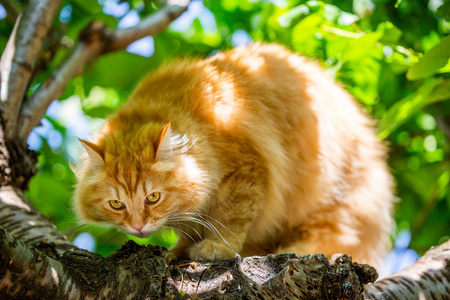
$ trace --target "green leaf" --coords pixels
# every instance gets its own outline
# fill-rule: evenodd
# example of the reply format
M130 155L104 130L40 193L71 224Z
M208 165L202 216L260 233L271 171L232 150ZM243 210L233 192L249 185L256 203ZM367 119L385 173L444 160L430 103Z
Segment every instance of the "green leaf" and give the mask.
M407 79L412 80L423 79L431 76L437 72L442 68L446 66L449 61L450 57L450 35L442 38L440 43L425 53L423 57L416 64L409 68L407 75Z
M307 15L309 12L309 8L305 5L300 5L293 8L287 12L279 16L278 20L279 24L283 27L287 27L291 25L293 21L294 20L303 15Z
M396 27L390 22L384 22L380 24L379 24L376 31L381 33L382 35L380 39L380 42L386 44L396 44L400 39L402 35L402 31Z
M112 114L116 109L110 107L104 106L98 106L100 107L96 107L89 109L83 109L83 112L87 115L94 118L101 118L103 119Z
M450 20L450 2L445 2L447 3L443 3L437 10L437 15L442 18L448 21Z
M134 54L123 51L119 51L103 56L90 68L88 68L83 76L86 93L90 91L92 87L96 86L107 87L111 87L123 91L130 91L145 74L150 70L155 67L155 60L153 58L147 58Z
M94 14L99 14L102 12L102 8L101 7L97 1L85 0L72 0L68 2L73 6L77 6L81 9L85 11L85 13Z
M163 247L169 248L173 246L179 238L177 236L174 230L160 229L154 233L150 236L145 238L139 238L135 236L128 234L126 234L127 237L135 242L140 245L149 245L147 244L155 245L159 245Z
M379 123L378 127L380 132L378 136L382 139L386 138L390 134L397 128L421 109L427 105L441 101L448 100L450 97L450 80L444 81L441 79L431 79L424 84L414 93L404 98L393 105L386 113Z
M321 45L321 41L317 39L316 34L321 31L321 27L326 21L325 17L320 13L313 13L305 18L301 21L293 28L291 37L292 45L294 50L308 56L315 56L319 52L318 49Z
M27 195L33 203L38 204L40 212L51 219L64 219L67 212L65 205L70 197L68 188L63 181L54 179L50 173L39 173L38 175L34 176L30 182L30 191Z
M339 69L335 71L339 80L343 82L353 95L367 105L374 105L378 95L378 84L381 67L380 62L382 59L382 48L378 46L378 41L381 35L379 32L370 33L362 35L358 35L352 32L344 33L340 30L335 32L347 35L347 38L341 38L333 40L327 43L327 53L328 57L334 57L339 63L336 65ZM332 27L327 29L334 34ZM351 34L355 34L352 38Z
M442 101L449 100L450 98L450 80L446 80L438 85L435 89L433 93L427 100L427 105L430 104Z

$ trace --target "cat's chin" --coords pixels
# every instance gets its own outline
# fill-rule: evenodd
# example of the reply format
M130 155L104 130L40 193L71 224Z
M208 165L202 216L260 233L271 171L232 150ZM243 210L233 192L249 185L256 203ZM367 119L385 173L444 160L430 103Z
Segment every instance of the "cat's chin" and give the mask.
M151 233L143 233L135 234L136 237L143 238L149 237L153 232L149 232Z

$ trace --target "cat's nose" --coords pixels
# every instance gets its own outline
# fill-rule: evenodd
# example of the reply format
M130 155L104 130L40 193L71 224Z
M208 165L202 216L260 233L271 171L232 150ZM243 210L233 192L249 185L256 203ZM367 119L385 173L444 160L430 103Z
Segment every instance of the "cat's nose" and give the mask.
M140 232L144 226L145 225L134 225L136 226L132 226L132 228Z

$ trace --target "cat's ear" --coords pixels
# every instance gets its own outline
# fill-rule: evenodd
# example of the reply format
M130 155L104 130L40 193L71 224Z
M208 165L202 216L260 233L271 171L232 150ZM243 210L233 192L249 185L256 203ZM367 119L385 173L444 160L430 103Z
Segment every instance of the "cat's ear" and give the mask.
M173 152L172 154L173 151L171 143L171 131L170 127L171 123L169 121L163 128L160 133L154 145L155 155L155 159L156 161L165 160L172 158Z
M81 143L85 149L91 161L92 167L103 167L104 165L104 153L102 149L95 144L78 138L78 139Z

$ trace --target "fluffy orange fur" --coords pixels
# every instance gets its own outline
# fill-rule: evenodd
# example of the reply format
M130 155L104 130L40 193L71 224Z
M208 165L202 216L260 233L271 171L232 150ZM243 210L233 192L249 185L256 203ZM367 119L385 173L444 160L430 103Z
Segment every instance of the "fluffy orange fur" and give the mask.
M295 252L300 255L322 252L328 256L338 252L350 254L357 261L377 265L389 247L389 233L392 227L393 183L385 162L386 147L376 138L372 122L347 92L327 77L319 66L277 45L254 44L215 55L205 60L177 60L148 75L139 85L126 104L108 119L104 127L91 142L82 141L88 153L78 167L75 206L81 220L112 224L129 233L144 237L163 227L172 227L184 236L172 250L179 256L207 259L234 257L236 253L244 256L286 252Z

